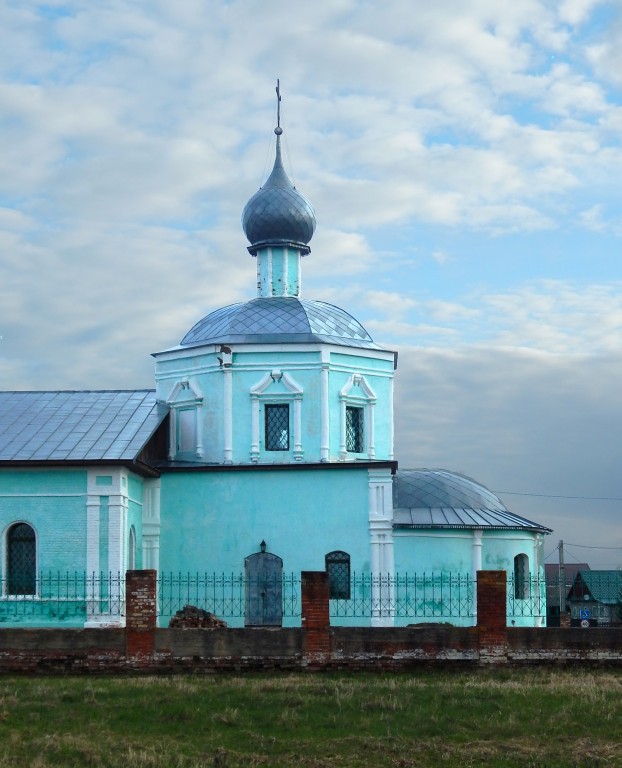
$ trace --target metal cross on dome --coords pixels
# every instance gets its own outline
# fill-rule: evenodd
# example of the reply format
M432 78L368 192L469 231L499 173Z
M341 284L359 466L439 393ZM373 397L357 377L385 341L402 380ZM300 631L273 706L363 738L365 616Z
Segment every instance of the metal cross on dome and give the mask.
M277 126L274 132L278 135L282 134L282 130L280 126L280 107L282 98L280 92L280 81L278 78L277 81L276 91L277 97Z

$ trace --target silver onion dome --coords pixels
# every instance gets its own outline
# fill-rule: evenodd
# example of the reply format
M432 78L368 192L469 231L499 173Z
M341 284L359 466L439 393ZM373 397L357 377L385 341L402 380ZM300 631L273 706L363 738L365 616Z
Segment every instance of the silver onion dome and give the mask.
M243 229L251 245L248 250L254 255L260 247L290 245L302 249L305 253L309 252L308 244L312 237L316 226L316 216L312 205L295 187L287 175L282 162L280 142L282 129L278 126L275 130L277 138L275 163L272 172L263 186L251 198L245 206L242 216Z

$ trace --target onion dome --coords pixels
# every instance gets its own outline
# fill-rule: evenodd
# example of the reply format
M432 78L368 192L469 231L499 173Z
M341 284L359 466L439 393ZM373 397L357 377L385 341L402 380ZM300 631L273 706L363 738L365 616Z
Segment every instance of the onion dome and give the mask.
M267 297L228 306L214 311L198 322L181 341L181 346L196 346L208 344L228 344L243 343L258 344L271 343L275 344L290 343L327 343L344 346L379 349L361 324L345 311L333 305L318 301L304 300L294 297Z
M310 252L308 244L312 237L316 226L315 212L310 202L295 187L287 175L282 162L280 141L282 130L279 125L274 131L277 137L275 163L269 178L247 203L242 214L242 223L244 231L251 245L248 250L254 256L260 248L274 246L291 246L302 250L305 254Z
M422 469L417 470L399 469L394 477L393 490L394 526L398 528L468 529L527 530L546 534L552 532L548 528L509 512L499 498L487 488L469 477L451 471Z

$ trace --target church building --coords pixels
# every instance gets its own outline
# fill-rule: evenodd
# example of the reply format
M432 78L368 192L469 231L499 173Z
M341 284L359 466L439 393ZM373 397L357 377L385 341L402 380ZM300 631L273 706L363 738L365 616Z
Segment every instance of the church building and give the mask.
M199 320L174 347L155 354L155 389L131 391L10 391L0 393L0 623L91 626L123 622L100 608L66 615L57 601L48 612L16 612L15 605L43 601L46 573L123 574L129 569L156 569L159 574L242 574L244 615L223 617L233 626L297 623L282 614L282 575L308 570L328 570L334 622L390 626L430 620L408 609L409 597L399 591L412 574L465 574L471 579L480 569L503 569L515 577L516 599L523 600L523 580L543 574L543 537L550 529L512 514L494 494L475 481L447 470L401 469L394 454L393 390L398 354L374 341L358 321L338 306L302 297L302 269L317 222L312 204L291 183L282 161L279 123L273 172L244 208L242 222L250 256L256 275L256 297L216 310ZM369 590L369 615L338 613L360 590ZM543 624L538 612L529 607L517 623ZM469 625L473 615L443 617L437 619Z

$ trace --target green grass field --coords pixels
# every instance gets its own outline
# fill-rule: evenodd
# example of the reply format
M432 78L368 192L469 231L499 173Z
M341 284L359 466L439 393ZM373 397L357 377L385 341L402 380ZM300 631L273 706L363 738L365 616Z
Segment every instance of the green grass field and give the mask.
M498 766L524 768L567 766L622 766L622 671L528 670L522 671L432 672L369 674L301 674L219 675L202 677L50 678L0 677L0 767L9 768L60 766L87 768L174 768L260 766L309 767L334 766L410 768L416 766Z

